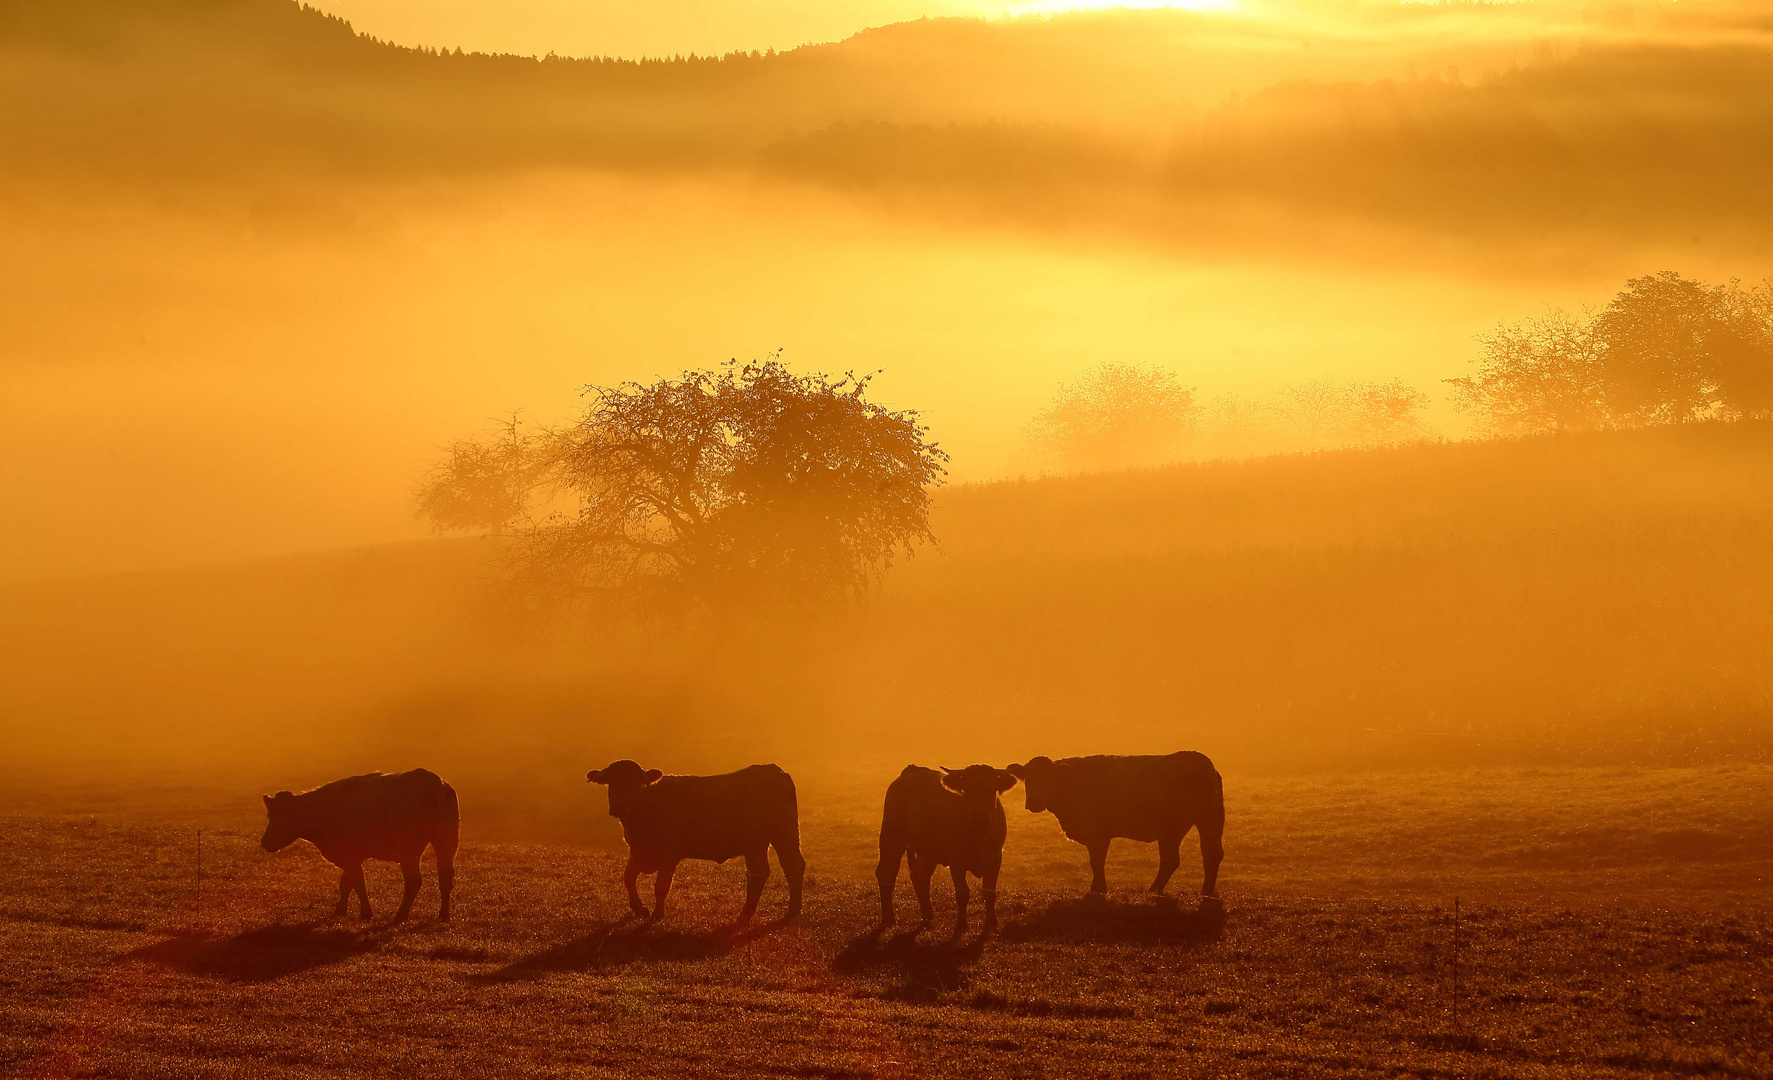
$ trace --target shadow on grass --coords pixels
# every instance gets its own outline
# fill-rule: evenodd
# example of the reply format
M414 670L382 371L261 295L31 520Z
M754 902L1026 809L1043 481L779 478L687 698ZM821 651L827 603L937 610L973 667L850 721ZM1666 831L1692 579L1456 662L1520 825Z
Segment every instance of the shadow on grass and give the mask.
M788 920L761 923L743 931L723 930L694 932L665 929L628 920L603 923L584 936L519 959L495 971L467 976L469 982L492 983L539 979L550 974L587 971L619 967L641 962L681 962L707 959L729 954L734 948L783 928Z
M1221 940L1226 920L1224 905L1215 901L1204 902L1200 908L1187 908L1170 898L1130 902L1116 902L1094 897L1055 901L1042 912L1004 924L1000 935L1007 941L1054 940L1080 942L1170 942L1188 945L1204 945Z
M881 996L886 999L916 1002L932 1001L942 994L960 990L966 983L965 969L980 959L988 939L984 934L957 941L948 940L938 933L930 932L921 937L915 930L902 930L883 938L873 931L853 939L833 960L834 970L845 975L878 975L893 980Z
M269 981L304 971L331 965L380 948L394 933L389 927L359 930L316 924L265 926L223 938L176 937L130 951L126 958L157 964L197 976L252 983Z

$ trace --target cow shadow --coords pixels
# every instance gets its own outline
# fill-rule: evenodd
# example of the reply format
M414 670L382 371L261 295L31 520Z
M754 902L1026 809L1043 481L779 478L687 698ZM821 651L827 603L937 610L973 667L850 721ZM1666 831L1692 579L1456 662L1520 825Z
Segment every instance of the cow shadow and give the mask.
M1173 898L1164 897L1119 903L1094 896L1054 901L1039 913L1007 921L1000 932L1005 941L1055 940L1086 943L1164 942L1189 946L1201 946L1220 941L1226 925L1225 905L1212 899L1195 908L1185 907Z
M553 974L602 970L646 962L672 963L705 960L726 955L741 945L774 932L787 925L787 919L756 924L745 930L690 931L667 929L626 919L599 923L589 933L516 960L494 971L466 976L473 983L495 983L534 980Z
M889 1000L920 1002L935 1000L940 994L964 989L968 980L967 969L981 958L989 936L983 933L958 940L949 940L934 932L921 934L907 928L884 937L876 930L851 940L833 959L833 970L847 976L870 975L888 981L880 996Z
M314 923L270 925L215 939L198 936L175 937L132 950L124 958L171 968L193 976L247 983L260 983L334 964L380 949L394 934L392 927L357 929Z

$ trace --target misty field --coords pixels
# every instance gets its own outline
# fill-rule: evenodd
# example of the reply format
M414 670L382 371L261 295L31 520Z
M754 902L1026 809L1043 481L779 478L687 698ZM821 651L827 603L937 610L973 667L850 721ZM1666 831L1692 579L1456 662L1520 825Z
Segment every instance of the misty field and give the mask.
M431 872L409 925L389 925L399 880L393 866L371 864L372 923L329 918L336 875L306 843L272 856L259 851L256 791L8 785L0 899L7 948L0 960L0 1073L31 1076L510 1075L897 1077L901 1076L1766 1075L1773 1066L1773 836L1766 818L1773 768L1534 770L1229 780L1223 919L1195 909L1199 856L1186 845L1170 903L1144 894L1156 861L1151 846L1120 842L1111 855L1109 901L1089 903L1085 854L1012 793L998 933L967 939L909 934L912 897L900 878L900 928L873 943L876 799L892 772L800 784L810 891L801 920L774 924L786 897L777 872L751 935L722 935L743 894L740 867L685 863L665 923L642 931L623 919L619 847L497 844L478 839L468 798L454 923L437 925ZM1452 1017L1453 897L1460 897L1459 1019ZM601 789L584 791L573 813L602 816ZM195 870L198 826L204 828L201 900ZM937 877L937 923L952 909Z

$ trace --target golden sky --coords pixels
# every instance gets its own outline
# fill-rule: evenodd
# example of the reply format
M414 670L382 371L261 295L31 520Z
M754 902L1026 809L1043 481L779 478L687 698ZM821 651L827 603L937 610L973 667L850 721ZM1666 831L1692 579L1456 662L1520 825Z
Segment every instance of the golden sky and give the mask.
M867 28L926 17L962 16L991 17L1105 7L1232 7L1234 0L1010 0L620 0L319 0L313 5L350 20L359 31L402 44L521 54L602 55L628 57L794 48L809 43L840 40Z

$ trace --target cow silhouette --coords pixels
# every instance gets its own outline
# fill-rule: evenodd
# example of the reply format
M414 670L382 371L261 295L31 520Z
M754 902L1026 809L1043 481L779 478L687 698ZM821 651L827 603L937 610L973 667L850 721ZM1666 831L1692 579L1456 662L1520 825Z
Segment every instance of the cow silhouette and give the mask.
M800 911L806 863L799 850L797 798L792 777L776 765L755 765L730 773L712 776L668 776L626 759L587 773L587 781L608 786L609 813L621 821L630 856L623 875L632 911L650 923L662 918L675 869L682 859L701 859L722 863L743 856L747 870L747 899L733 929L744 928L752 920L769 873L768 851L773 846L789 885L788 919ZM641 873L655 873L655 905L650 914L640 900L637 881Z
M930 895L931 878L937 865L949 865L955 890L956 920L952 937L958 939L967 932L968 872L981 878L984 903L984 926L987 931L996 926L996 891L1007 827L1000 795L1018 782L1016 776L988 765L974 765L959 771L945 769L941 772L909 764L888 788L883 809L877 870L881 902L881 919L877 932L895 924L893 896L901 860L909 855L909 872L923 918L919 930L932 926L934 916Z
M432 847L436 856L441 920L448 921L454 877L453 859L459 843L459 809L455 790L429 770L419 769L391 775L372 773L338 780L301 794L284 791L263 798L269 820L260 845L272 853L302 838L311 842L327 860L342 869L335 917L345 915L351 891L358 893L360 918L372 918L362 866L367 858L399 863L406 889L394 921L406 920L422 882L419 862L426 846Z
M1206 755L1187 751L1160 756L1124 756L1102 755L1055 760L1042 756L1007 768L1024 782L1026 808L1031 812L1053 811L1067 837L1087 847L1093 874L1091 893L1106 894L1105 862L1111 841L1117 837L1159 844L1160 866L1150 891L1161 895L1180 862L1179 844L1191 829L1198 830L1204 873L1202 896L1216 898L1216 881L1223 854L1224 809L1222 779Z

